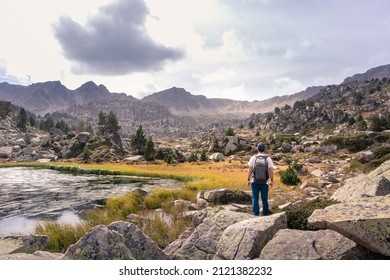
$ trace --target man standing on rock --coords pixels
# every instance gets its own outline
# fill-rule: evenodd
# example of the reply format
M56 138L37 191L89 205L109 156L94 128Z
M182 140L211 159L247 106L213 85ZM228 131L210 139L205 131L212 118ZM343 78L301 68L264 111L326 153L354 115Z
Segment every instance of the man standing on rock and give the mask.
M265 144L261 142L257 145L258 155L252 156L248 163L249 169L247 178L248 184L252 189L252 207L254 215L259 216L260 212L259 207L259 193L261 193L261 197L263 212L263 216L269 215L268 194L269 188L273 187L274 174L273 167L274 167L272 159L264 153L265 151Z

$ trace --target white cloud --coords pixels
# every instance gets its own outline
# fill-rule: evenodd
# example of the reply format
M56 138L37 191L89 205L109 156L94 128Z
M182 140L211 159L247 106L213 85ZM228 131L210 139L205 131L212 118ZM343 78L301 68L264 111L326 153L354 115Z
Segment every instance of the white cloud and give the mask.
M228 68L220 68L210 72L205 71L200 74L194 74L193 77L198 80L199 84L210 84L222 82L228 82L233 79L238 75L238 72Z
M295 93L301 91L305 89L305 86L301 83L300 82L289 77L282 77L276 79L272 81L274 95L288 94Z

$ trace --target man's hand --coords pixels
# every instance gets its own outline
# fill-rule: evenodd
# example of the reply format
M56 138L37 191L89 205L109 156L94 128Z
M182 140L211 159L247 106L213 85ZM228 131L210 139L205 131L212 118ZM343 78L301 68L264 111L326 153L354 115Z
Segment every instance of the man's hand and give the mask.
M270 182L269 185L270 188L274 187L273 186L273 182Z

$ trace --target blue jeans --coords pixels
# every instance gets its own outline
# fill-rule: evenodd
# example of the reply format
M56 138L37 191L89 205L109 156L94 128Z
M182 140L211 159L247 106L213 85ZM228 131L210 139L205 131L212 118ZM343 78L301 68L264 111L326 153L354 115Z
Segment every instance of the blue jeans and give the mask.
M269 187L268 184L258 184L253 182L251 183L252 193L252 204L253 214L257 216L259 216L260 213L259 208L259 201L258 203L259 197L259 193L261 193L261 197L263 212L263 216L265 216L269 215L268 196Z

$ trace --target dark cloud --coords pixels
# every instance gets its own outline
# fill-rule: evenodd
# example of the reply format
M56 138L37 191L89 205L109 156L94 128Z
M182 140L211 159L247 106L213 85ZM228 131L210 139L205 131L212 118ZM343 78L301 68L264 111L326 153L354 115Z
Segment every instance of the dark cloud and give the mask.
M178 49L170 48L156 42L148 35L145 26L145 21L149 12L144 2L139 0L116 0L116 1L99 9L98 14L92 18L83 26L68 17L61 17L57 23L53 25L55 36L61 45L64 52L65 57L75 63L73 70L76 73L84 74L121 75L133 72L139 72L152 71L161 69L168 60L177 60L183 57L183 51Z

